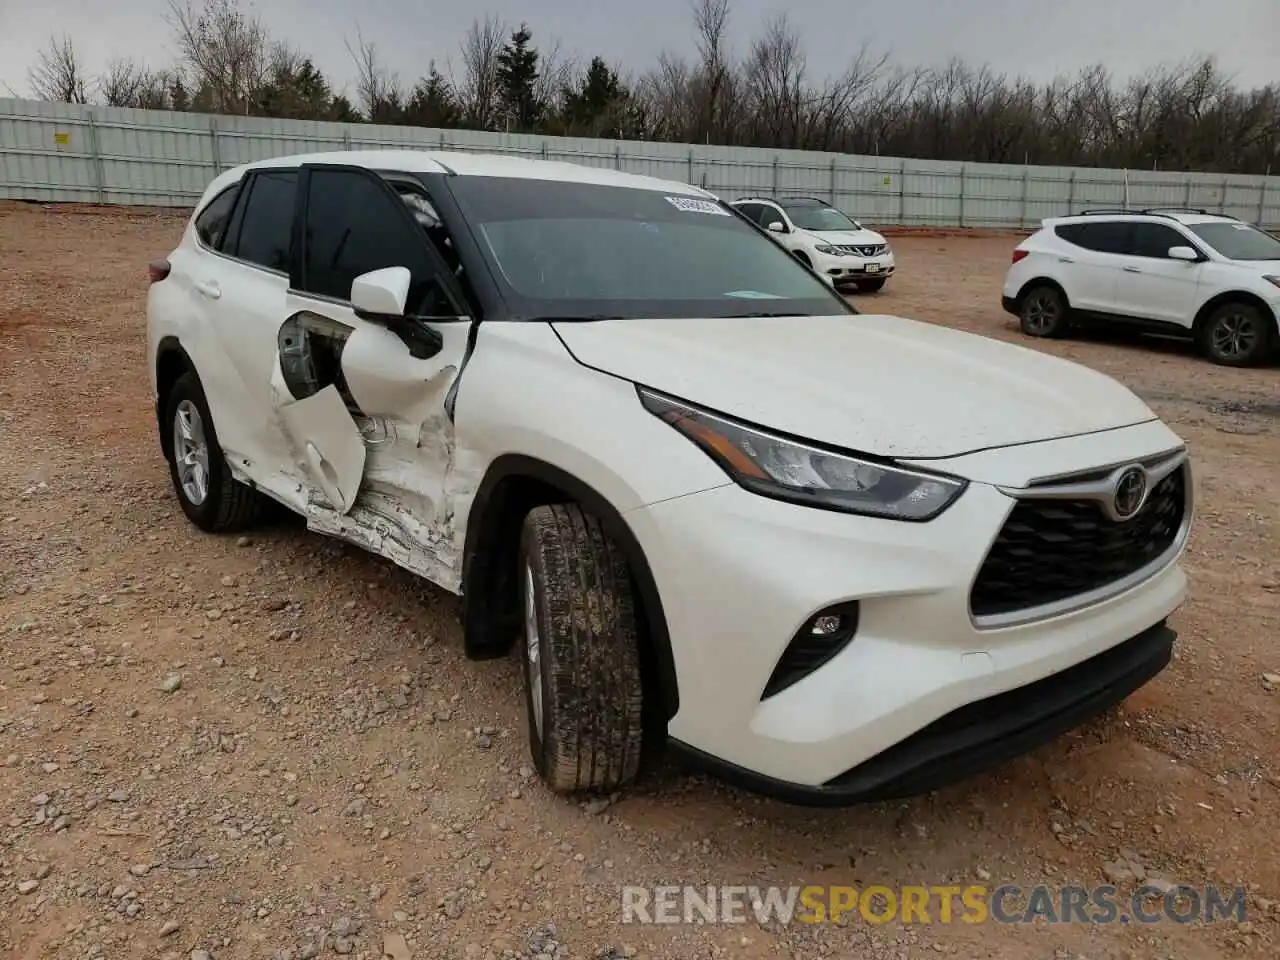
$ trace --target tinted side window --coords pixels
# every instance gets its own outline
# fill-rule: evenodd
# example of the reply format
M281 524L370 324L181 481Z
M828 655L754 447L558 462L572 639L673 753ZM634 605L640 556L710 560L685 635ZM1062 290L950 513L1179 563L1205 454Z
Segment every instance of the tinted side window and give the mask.
M1166 259L1170 248L1176 246L1190 246L1190 242L1183 235L1173 228L1165 225L1153 223L1136 223L1134 229L1130 251L1131 255L1144 257Z
M764 213L766 209L763 204L753 203L740 205L740 210L750 219L757 223L763 224Z
M312 170L308 195L303 290L349 301L352 281L362 273L393 266L407 267L413 277L405 312L425 316L453 315L458 312L444 294L425 234L412 223L403 204L373 177L352 170Z
M291 170L254 173L248 188L248 194L238 228L234 251L228 238L227 250L238 258L272 269L288 272L290 267L297 172Z
M767 229L769 223L777 221L782 223L786 227L787 219L779 209L771 205L762 205L761 217L760 218L761 225Z
M195 220L195 230L200 241L209 248L219 250L241 185L237 184L221 191L204 209Z
M1119 254L1128 252L1132 223L1122 221L1111 221L1109 222L1062 224L1055 227L1055 232L1060 238L1083 248L1099 252Z

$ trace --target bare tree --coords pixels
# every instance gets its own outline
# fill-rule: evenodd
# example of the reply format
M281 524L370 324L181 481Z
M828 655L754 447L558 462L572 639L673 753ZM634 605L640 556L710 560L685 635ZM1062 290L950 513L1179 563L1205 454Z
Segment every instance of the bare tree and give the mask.
M355 63L357 106L371 122L392 123L399 119L405 97L398 78L380 59L375 44L365 40L357 26L357 40L354 49L348 40L345 47Z
M557 39L547 47L539 51L539 73L534 85L534 97L537 102L557 107L566 88L572 85L579 71L576 59L564 53Z
M39 52L35 63L28 72L28 81L33 92L38 99L57 102L83 104L88 102L88 82L71 38L65 34L59 38L51 37L47 46Z
M498 57L506 40L507 28L497 17L488 17L483 21L473 20L461 45L463 76L455 82L467 126L478 129L492 129L497 114L498 88L497 75Z
M693 15L697 48L700 59L700 70L697 79L699 98L704 105L700 124L699 139L710 141L713 136L720 140L725 132L725 115L732 76L727 54L727 28L730 10L729 0L693 0Z
M105 72L98 77L96 84L99 95L106 105L150 109L167 109L170 105L169 91L172 84L172 77L165 71L152 71L139 62L125 58L117 58L110 62Z
M791 27L785 13L767 24L761 36L755 40L743 69L743 88L744 106L753 120L753 140L769 146L804 145L806 116L812 95L806 86L806 62L798 35Z
M179 51L196 89L196 99L215 112L249 114L269 73L271 43L265 28L257 16L240 7L240 0L203 0L203 7L196 8L193 0L168 0L170 11L168 19L174 31Z

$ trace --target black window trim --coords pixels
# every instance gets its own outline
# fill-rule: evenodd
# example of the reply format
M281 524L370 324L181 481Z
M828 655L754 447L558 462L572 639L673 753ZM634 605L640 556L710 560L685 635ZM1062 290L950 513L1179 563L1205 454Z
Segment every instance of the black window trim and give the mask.
M252 168L246 171L243 177L228 189L239 188L240 190L228 221L228 228L238 209L247 203L257 176L264 173L297 172L298 168L294 166L267 166ZM277 277L289 278L289 272L268 267L219 250L215 250L201 243L197 235L197 243L202 250L236 264L246 267ZM296 223L298 200L295 195L294 219ZM224 233L223 244L229 238ZM219 196L226 191L219 191ZM200 212L207 208L207 203ZM241 218L241 228L244 222Z
M429 238L397 193L389 177L394 177L421 187L431 200L431 193L408 171L381 170L350 164L304 162L297 168L299 177L293 224L293 254L288 274L289 294L301 298L351 308L350 298L339 298L306 290L300 285L305 282L306 233L305 229L311 173L315 170L352 173L374 181L389 198L424 246L429 258L436 268L436 277L448 298L459 312L457 316L410 317L406 319L437 323L470 322L476 319L470 315L470 307L461 307L467 300L456 286L452 273Z

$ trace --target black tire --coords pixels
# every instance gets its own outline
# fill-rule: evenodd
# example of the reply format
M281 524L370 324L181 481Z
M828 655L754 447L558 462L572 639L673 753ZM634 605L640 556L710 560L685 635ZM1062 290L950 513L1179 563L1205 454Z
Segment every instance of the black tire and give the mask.
M1218 306L1206 318L1199 331L1199 343L1203 352L1216 364L1237 367L1255 366L1261 364L1271 355L1276 334L1274 320L1256 305L1245 302L1230 302Z
M1069 326L1068 305L1060 290L1050 285L1038 285L1028 290L1022 295L1019 305L1020 328L1027 336L1046 338L1056 338L1066 335Z
M525 519L521 539L519 577L523 623L527 622L530 598L537 631L536 658L530 656L530 631L526 623L519 646L531 750L537 770L554 792L611 791L634 781L640 766L643 735L638 608L627 563L617 545L606 535L598 519L572 503L536 507ZM535 712L535 675L540 678L541 720Z
M201 530L213 533L235 532L250 526L259 518L263 502L262 495L233 478L218 443L215 428L200 381L194 372L186 372L177 380L170 391L165 404L165 419L162 427L168 437L173 438L179 412L186 404L194 407L200 417L208 463L206 495L197 503L184 486L179 469L181 453L173 439L168 440L169 463L171 478L178 501L187 518Z
M871 280L858 281L857 288L860 292L876 293L884 288L886 281L883 277L879 279Z

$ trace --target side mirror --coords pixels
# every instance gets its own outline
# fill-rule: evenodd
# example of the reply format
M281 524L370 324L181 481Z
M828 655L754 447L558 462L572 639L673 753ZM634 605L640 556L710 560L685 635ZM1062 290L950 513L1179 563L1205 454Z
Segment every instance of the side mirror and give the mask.
M787 232L785 225L780 221L770 221L767 226L767 230L774 233L783 233Z
M441 351L444 341L440 333L418 320L404 316L412 278L411 272L406 267L398 266L371 271L357 277L352 281L351 304L357 317L382 324L402 341L414 359L429 359Z
M371 271L356 277L352 283L350 298L355 315L367 319L383 319L389 317L403 317L412 280L411 272L405 267L397 266Z
M1200 262L1201 258L1199 254L1194 248L1184 245L1171 247L1168 251L1167 256L1171 259L1194 263Z

